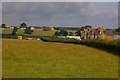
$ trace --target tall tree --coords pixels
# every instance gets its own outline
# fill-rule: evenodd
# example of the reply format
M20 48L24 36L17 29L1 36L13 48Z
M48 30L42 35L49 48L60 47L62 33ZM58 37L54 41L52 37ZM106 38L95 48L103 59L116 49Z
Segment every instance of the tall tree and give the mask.
M17 27L14 27L12 34L12 35L16 35L17 29Z
M1 24L1 27L4 28L5 28L6 24Z
M20 26L22 28L26 28L27 26L27 24L23 22Z
M120 32L120 27L117 29L115 30L118 32Z

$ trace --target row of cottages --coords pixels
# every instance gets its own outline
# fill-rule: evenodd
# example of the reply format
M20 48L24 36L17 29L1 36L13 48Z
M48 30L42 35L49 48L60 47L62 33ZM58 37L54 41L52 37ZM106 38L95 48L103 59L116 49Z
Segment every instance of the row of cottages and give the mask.
M44 29L44 27L36 27L30 26L31 31L32 30L36 30L43 31ZM14 29L14 27L17 27L19 29L24 29L22 30L26 29L26 26L18 27L20 26L7 26L5 27L10 29ZM49 27L49 28L52 32L54 29L53 27ZM4 31L5 29L6 28L3 29Z
M114 40L112 39L117 39L119 38L115 36L112 32L113 31L105 31L103 28L99 27L98 26L98 30L93 29L95 28L91 28L83 29L85 30L80 32L81 38L82 39L99 39L97 38L102 39L107 39Z

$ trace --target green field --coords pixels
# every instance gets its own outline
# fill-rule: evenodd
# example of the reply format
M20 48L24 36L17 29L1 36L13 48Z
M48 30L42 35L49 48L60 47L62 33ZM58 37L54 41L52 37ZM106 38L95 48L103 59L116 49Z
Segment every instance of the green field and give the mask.
M94 48L89 47L87 46L75 44L59 43L49 42L45 42L34 40L23 40L7 39L3 39L2 42L2 63L3 63L2 67L3 73L2 72L3 77L8 78L118 78L118 56L114 55L111 53Z
M34 30L32 34L29 35L30 36L50 36L54 35L55 31L40 31ZM4 30L2 30L2 34L12 34L12 30L8 29ZM18 29L17 34L26 35L27 35L29 34L24 34L24 30Z
M34 30L32 34L29 35L30 36L53 36L54 34L57 30L51 31L42 31ZM2 34L12 34L12 30L10 29L5 29L7 30L2 30ZM17 34L26 35L27 35L29 34L24 34L24 30L18 29ZM74 30L65 30L69 32L67 33L72 32L73 32L74 36L76 31Z

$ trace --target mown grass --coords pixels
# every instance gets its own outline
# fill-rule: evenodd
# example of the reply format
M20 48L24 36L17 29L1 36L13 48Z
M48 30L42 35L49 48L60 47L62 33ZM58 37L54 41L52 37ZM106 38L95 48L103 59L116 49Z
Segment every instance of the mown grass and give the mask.
M8 78L117 78L118 76L118 56L111 54L108 52L94 48L88 47L88 46L73 44L58 43L50 42L45 42L33 40L28 40L30 41L24 40L4 39L2 41L2 65L3 71L2 73L3 77Z

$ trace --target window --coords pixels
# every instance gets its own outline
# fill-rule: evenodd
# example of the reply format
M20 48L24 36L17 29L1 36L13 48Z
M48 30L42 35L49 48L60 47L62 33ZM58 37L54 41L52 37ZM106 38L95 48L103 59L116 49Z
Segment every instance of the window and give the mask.
M104 36L102 36L102 39L104 39Z

